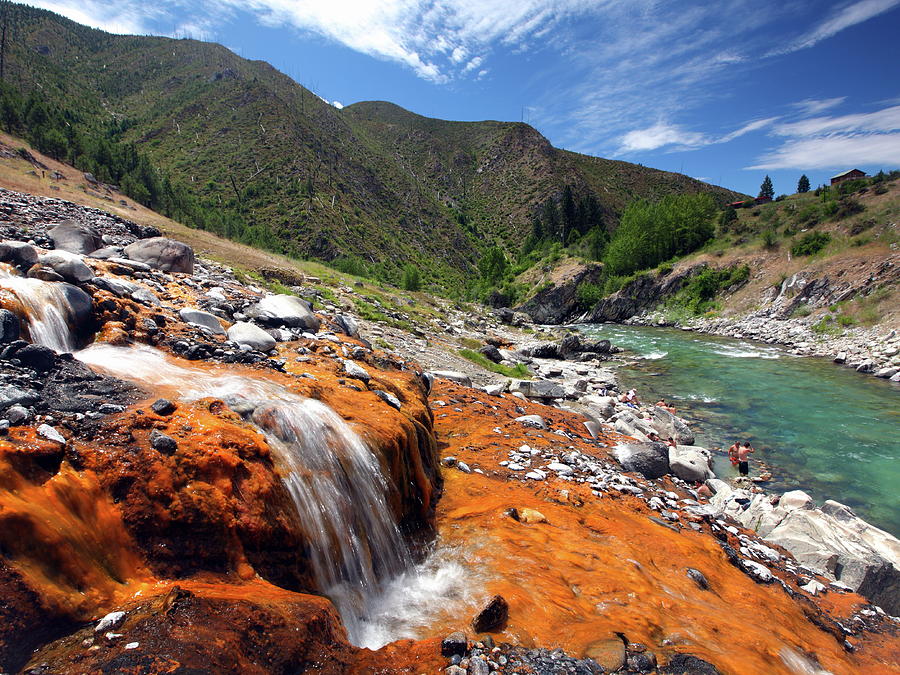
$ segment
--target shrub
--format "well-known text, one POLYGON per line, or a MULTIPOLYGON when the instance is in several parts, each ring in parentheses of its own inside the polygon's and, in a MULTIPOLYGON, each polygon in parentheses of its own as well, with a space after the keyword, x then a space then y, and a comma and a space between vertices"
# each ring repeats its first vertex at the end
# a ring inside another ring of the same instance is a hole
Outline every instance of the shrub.
POLYGON ((595 284, 585 282, 578 285, 576 292, 576 296, 580 306, 585 309, 589 309, 593 307, 604 297, 602 288, 595 284))
POLYGON ((831 237, 828 233, 810 232, 805 235, 791 247, 791 252, 793 256, 807 256, 812 255, 822 250, 831 241, 831 237))
POLYGON ((768 249, 774 249, 777 245, 777 237, 776 233, 774 229, 767 229, 763 234, 763 245, 768 249))
POLYGON ((404 265, 401 287, 405 290, 415 292, 420 290, 421 286, 420 274, 418 268, 411 264, 404 265))
POLYGON ((838 204, 835 215, 837 219, 843 219, 861 212, 865 209, 856 198, 850 197, 844 197, 838 204))
POLYGON ((479 365, 487 370, 512 378, 519 379, 526 379, 530 377, 530 373, 524 364, 517 364, 513 367, 506 366, 501 364, 496 364, 479 352, 464 348, 458 351, 459 355, 468 360, 479 365))
POLYGON ((701 314, 713 309, 713 299, 721 292, 744 282, 749 278, 750 271, 748 265, 742 265, 723 269, 707 268, 690 278, 685 284, 666 304, 669 309, 683 308, 695 315, 701 314))

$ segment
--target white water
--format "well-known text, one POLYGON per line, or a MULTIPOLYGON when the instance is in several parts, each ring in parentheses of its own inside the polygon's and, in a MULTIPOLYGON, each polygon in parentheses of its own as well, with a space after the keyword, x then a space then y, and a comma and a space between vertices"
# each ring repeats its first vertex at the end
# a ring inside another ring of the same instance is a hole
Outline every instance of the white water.
POLYGON ((25 311, 29 335, 33 343, 48 347, 59 353, 74 351, 75 341, 69 326, 70 316, 69 304, 64 293, 58 284, 22 277, 15 274, 9 266, 0 264, 0 288, 10 292, 14 296, 25 311))
POLYGON ((251 420, 265 434, 295 506, 298 519, 310 543, 308 554, 318 587, 338 607, 352 643, 374 649, 402 637, 415 637, 447 604, 466 599, 458 589, 467 587, 463 567, 446 551, 437 551, 418 567, 413 565, 406 545, 393 518, 386 499, 388 487, 377 458, 347 423, 322 402, 300 397, 269 381, 181 367, 168 361, 163 353, 146 346, 130 348, 96 344, 75 355, 96 370, 153 387, 175 389, 182 400, 194 400, 208 396, 223 399, 235 410, 251 420))

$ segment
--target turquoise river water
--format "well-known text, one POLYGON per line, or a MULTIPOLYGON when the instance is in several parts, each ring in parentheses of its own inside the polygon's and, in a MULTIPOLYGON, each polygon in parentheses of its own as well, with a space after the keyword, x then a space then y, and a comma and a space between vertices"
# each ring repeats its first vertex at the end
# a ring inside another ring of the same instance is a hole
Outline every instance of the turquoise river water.
MULTIPOLYGON (((777 490, 804 489, 819 502, 831 498, 850 506, 860 517, 900 537, 900 385, 860 374, 820 359, 796 357, 778 347, 666 328, 601 325, 578 326, 588 336, 607 338, 636 358, 633 365, 620 369, 621 383, 635 388, 642 401, 652 403, 662 396, 678 409, 678 414, 690 421, 699 446, 726 449, 735 440, 748 440, 756 449, 751 466, 751 476, 760 473, 760 460, 772 470, 773 478, 768 487, 777 490)), ((714 470, 720 478, 738 475, 721 452, 716 455, 714 470)))

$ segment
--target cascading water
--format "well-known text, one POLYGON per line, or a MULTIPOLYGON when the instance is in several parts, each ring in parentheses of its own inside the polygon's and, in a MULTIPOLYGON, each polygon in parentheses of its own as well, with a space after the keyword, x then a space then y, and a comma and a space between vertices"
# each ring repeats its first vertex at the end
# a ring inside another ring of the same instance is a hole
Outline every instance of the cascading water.
POLYGON ((453 560, 431 561, 415 567, 386 501, 387 484, 376 456, 342 418, 321 402, 300 397, 269 381, 182 367, 169 362, 161 352, 146 346, 130 348, 96 344, 76 354, 77 358, 96 369, 118 377, 172 391, 185 401, 214 396, 227 402, 232 409, 249 419, 266 435, 309 541, 309 557, 318 587, 333 601, 344 621, 351 642, 374 649, 398 637, 412 637, 416 627, 427 624, 427 615, 440 609, 433 592, 460 600, 464 568, 453 560))
POLYGON ((57 352, 72 352, 75 347, 75 340, 70 327, 70 304, 59 284, 19 276, 8 265, 0 264, 0 288, 11 293, 23 310, 32 342, 48 347, 57 352))

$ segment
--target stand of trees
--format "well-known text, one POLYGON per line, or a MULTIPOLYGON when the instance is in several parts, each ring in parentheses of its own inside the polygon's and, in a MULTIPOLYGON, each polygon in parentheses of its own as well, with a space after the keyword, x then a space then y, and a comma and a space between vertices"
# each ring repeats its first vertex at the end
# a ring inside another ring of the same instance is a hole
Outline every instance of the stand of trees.
POLYGON ((553 198, 547 199, 532 221, 532 229, 523 246, 523 253, 527 254, 535 250, 546 248, 555 243, 565 246, 570 246, 585 237, 589 256, 599 260, 609 238, 608 232, 603 222, 602 212, 596 197, 592 194, 576 199, 572 187, 567 185, 558 204, 553 198))

